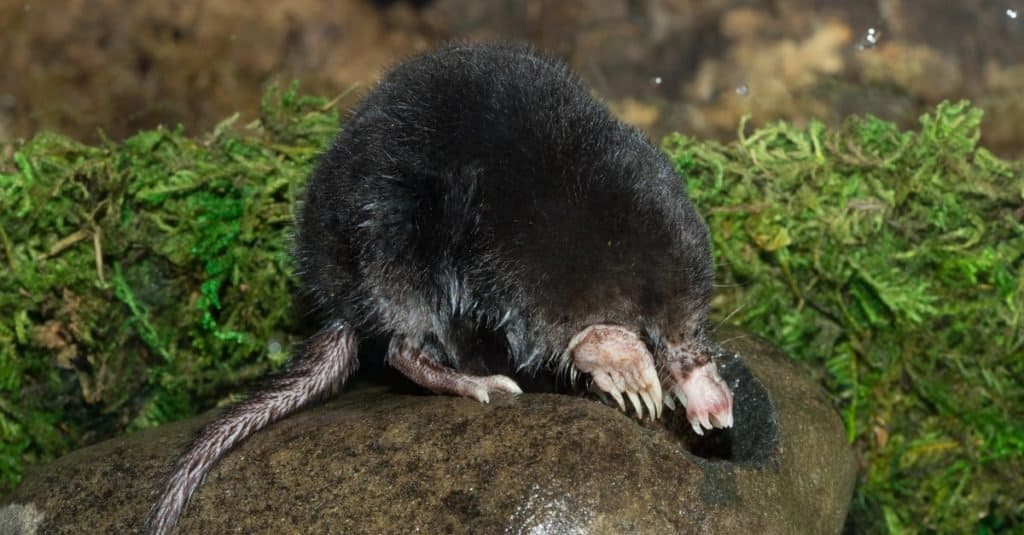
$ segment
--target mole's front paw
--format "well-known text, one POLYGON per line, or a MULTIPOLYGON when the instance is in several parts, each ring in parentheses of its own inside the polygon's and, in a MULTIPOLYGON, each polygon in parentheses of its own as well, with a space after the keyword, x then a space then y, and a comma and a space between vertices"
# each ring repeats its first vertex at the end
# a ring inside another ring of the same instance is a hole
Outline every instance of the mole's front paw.
POLYGON ((595 325, 585 329, 573 338, 567 351, 577 369, 591 375, 595 386, 613 397, 625 413, 626 409, 623 394, 628 397, 638 417, 643 418, 643 405, 647 408, 649 419, 659 418, 662 411, 662 389, 652 356, 646 347, 634 333, 622 327, 609 325, 595 325))
POLYGON ((695 432, 699 435, 704 435, 704 429, 733 427, 732 394, 726 383, 721 379, 713 362, 709 362, 692 370, 689 375, 680 381, 672 388, 672 392, 681 402, 686 409, 687 418, 695 432))

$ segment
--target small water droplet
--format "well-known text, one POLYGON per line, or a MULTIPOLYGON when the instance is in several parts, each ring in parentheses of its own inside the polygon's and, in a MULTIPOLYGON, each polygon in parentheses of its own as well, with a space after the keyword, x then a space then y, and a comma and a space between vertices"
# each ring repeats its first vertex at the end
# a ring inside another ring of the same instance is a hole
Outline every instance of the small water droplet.
POLYGON ((749 95, 750 90, 747 84, 741 84, 735 88, 735 92, 737 95, 745 97, 749 95))
POLYGON ((280 353, 282 350, 282 346, 280 342, 276 339, 272 339, 268 344, 267 348, 269 353, 272 354, 280 353))
POLYGON ((656 85, 661 85, 663 81, 662 77, 658 76, 654 76, 656 77, 652 78, 652 82, 656 85))
POLYGON ((1019 13, 1016 9, 1008 8, 1005 11, 1007 17, 1008 17, 1012 19, 1017 19, 1019 13))
POLYGON ((871 26, 862 37, 857 46, 858 50, 862 50, 874 48, 877 44, 882 35, 881 31, 871 26))

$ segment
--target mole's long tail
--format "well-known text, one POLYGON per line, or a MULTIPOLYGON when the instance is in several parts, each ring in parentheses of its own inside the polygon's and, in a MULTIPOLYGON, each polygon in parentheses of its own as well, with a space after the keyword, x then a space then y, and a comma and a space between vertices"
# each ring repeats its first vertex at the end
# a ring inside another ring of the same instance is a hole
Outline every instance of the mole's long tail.
POLYGON ((177 462, 159 497, 150 512, 145 525, 145 533, 162 535, 170 532, 190 497, 202 482, 210 468, 230 449, 264 427, 318 400, 335 393, 357 366, 357 338, 352 327, 340 322, 334 322, 313 336, 285 373, 271 382, 268 388, 258 392, 253 397, 230 408, 217 419, 204 427, 187 451, 177 462))

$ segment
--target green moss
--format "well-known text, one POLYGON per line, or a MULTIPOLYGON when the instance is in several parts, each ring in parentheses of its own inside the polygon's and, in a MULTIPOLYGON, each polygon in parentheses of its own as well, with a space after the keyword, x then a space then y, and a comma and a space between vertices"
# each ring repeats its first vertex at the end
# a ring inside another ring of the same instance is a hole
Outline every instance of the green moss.
MULTIPOLYGON (((816 370, 833 397, 861 461, 861 479, 852 515, 854 527, 870 531, 999 531, 1022 527, 1024 510, 1018 498, 1024 478, 1024 252, 1024 164, 1001 160, 977 145, 981 112, 963 103, 941 105, 912 133, 875 118, 852 118, 838 130, 813 122, 806 130, 778 123, 747 134, 742 124, 737 143, 727 146, 676 135, 664 143, 711 226, 719 269, 716 309, 723 316, 771 339, 816 370)), ((296 93, 268 91, 258 122, 239 128, 232 117, 199 141, 165 127, 93 148, 53 134, 41 134, 26 143, 3 147, 0 173, 0 379, 0 487, 11 489, 27 464, 44 463, 78 445, 185 417, 218 402, 238 385, 282 364, 288 344, 293 339, 288 238, 296 195, 318 153, 339 127, 332 103, 296 93)))
POLYGON ((858 527, 894 531, 969 531, 1023 525, 1024 509, 1020 497, 1024 477, 1024 341, 1024 164, 1000 160, 978 145, 982 112, 964 103, 942 105, 923 118, 918 132, 904 132, 874 117, 851 118, 839 129, 830 131, 815 123, 804 131, 783 123, 762 128, 729 147, 676 135, 665 140, 665 148, 688 180, 691 193, 712 228, 718 266, 717 309, 734 313, 730 320, 773 339, 794 357, 824 371, 820 379, 833 395, 851 441, 860 452, 862 478, 853 514, 858 527))
POLYGON ((19 480, 23 465, 50 460, 74 447, 129 430, 181 419, 211 405, 224 390, 281 364, 283 354, 266 349, 271 339, 287 349, 291 339, 290 272, 287 245, 295 197, 318 152, 338 129, 338 117, 327 100, 297 95, 295 89, 267 92, 260 120, 246 128, 231 128, 231 118, 202 140, 189 139, 180 129, 157 128, 119 142, 91 148, 53 134, 41 134, 26 143, 5 147, 6 157, 0 166, 0 264, 0 438, 0 486, 9 489, 19 480))

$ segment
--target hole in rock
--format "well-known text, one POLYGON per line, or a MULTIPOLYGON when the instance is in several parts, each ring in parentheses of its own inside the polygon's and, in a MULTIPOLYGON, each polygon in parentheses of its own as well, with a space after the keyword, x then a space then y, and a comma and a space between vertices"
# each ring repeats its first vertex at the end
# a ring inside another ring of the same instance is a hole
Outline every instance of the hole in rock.
POLYGON ((716 358, 720 375, 732 389, 734 424, 732 428, 707 431, 701 437, 694 432, 679 407, 673 412, 665 411, 669 416, 664 419, 664 426, 683 443, 685 448, 694 455, 708 460, 760 465, 770 462, 776 452, 778 444, 778 424, 775 410, 764 387, 750 371, 738 355, 722 352, 716 358))

